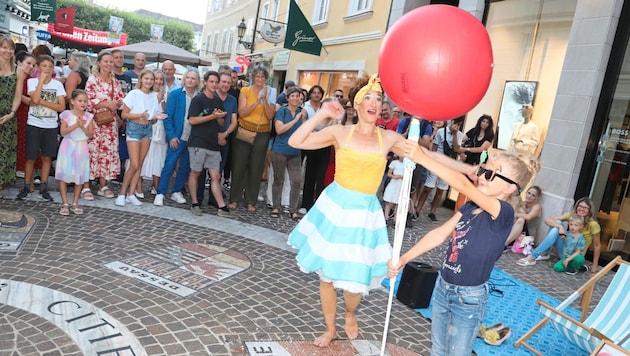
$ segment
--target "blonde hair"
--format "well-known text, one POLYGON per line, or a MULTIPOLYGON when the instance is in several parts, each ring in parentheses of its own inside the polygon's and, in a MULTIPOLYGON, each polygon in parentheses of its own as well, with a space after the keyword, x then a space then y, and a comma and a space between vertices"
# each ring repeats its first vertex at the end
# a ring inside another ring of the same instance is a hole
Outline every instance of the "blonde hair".
POLYGON ((581 225, 585 225, 585 218, 580 215, 576 213, 575 213, 570 216, 569 221, 572 222, 578 223, 581 225))
POLYGON ((78 72, 79 72, 87 76, 91 75, 90 74, 90 70, 91 62, 86 53, 78 51, 74 52, 70 55, 77 63, 76 67, 71 70, 78 72))
MULTIPOLYGON (((138 80, 136 84, 136 89, 142 89, 142 79, 145 75, 149 74, 153 75, 154 81, 155 79, 155 73, 150 69, 145 69, 147 68, 143 69, 138 77, 138 80)), ((150 91, 153 91, 154 87, 154 84, 150 89, 150 91)))
MULTIPOLYGON (((111 51, 105 49, 105 50, 100 51, 94 64, 92 70, 92 74, 96 75, 100 74, 100 63, 103 57, 107 55, 113 56, 112 55, 111 51)), ((113 78, 113 71, 108 75, 113 78)))
POLYGON ((538 160, 532 158, 531 155, 521 154, 516 155, 516 154, 501 153, 499 156, 503 159, 509 164, 513 171, 514 177, 514 181, 518 183, 520 187, 525 187, 531 180, 534 175, 538 172, 539 168, 539 164, 538 160))
POLYGON ((15 44, 12 39, 6 36, 2 35, 0 35, 0 46, 4 44, 7 44, 12 48, 13 52, 11 59, 10 59, 8 64, 10 67, 12 72, 15 71, 16 67, 15 58, 15 44))

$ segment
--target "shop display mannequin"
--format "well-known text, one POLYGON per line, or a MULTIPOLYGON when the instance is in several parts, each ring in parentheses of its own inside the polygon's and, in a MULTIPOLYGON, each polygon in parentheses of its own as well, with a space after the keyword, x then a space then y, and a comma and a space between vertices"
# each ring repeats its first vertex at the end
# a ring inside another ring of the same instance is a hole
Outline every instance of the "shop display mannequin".
POLYGON ((534 155, 539 144, 540 140, 540 134, 537 125, 533 122, 531 120, 533 113, 533 106, 529 105, 523 105, 521 109, 523 120, 523 122, 519 122, 515 125, 510 142, 508 152, 517 153, 524 153, 534 155))

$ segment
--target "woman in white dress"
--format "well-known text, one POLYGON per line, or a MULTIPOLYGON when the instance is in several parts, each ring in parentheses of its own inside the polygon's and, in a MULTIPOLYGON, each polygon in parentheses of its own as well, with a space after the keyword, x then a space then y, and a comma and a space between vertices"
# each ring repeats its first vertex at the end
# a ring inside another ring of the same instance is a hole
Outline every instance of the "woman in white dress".
MULTIPOLYGON (((141 177, 147 179, 152 179, 152 183, 151 194, 155 195, 158 187, 161 173, 166 158, 167 144, 165 138, 165 132, 162 118, 152 125, 152 130, 153 134, 149 150, 143 164, 141 173, 141 177)), ((166 99, 166 95, 164 89, 164 74, 160 69, 155 72, 155 79, 154 90, 157 94, 158 100, 162 109, 164 109, 166 99)))

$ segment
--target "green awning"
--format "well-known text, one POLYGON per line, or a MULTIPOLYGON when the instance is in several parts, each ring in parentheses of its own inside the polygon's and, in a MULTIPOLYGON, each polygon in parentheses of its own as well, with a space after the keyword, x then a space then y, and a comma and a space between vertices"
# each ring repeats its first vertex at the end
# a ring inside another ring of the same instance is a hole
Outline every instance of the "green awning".
POLYGON ((322 44, 317 35, 302 12, 297 4, 292 0, 290 1, 289 16, 284 44, 284 48, 294 50, 319 56, 321 52, 322 44))

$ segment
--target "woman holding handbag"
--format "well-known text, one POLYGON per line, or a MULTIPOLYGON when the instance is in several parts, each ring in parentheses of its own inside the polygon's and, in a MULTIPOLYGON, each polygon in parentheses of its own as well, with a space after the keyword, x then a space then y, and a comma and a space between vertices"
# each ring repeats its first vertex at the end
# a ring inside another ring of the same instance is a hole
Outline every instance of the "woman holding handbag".
POLYGON ((229 208, 235 210, 238 202, 244 200, 247 205, 247 212, 254 212, 264 168, 266 155, 269 142, 271 127, 271 120, 274 116, 276 111, 275 103, 276 98, 272 89, 265 84, 270 74, 265 67, 258 65, 252 69, 251 78, 253 85, 241 89, 238 104, 239 122, 232 146, 232 177, 231 192, 229 208))
MULTIPOLYGON (((99 188, 96 194, 107 198, 114 198, 114 194, 107 186, 108 181, 116 178, 120 169, 118 153, 118 127, 116 111, 122 106, 123 95, 120 84, 113 76, 113 57, 110 51, 104 49, 98 55, 92 71, 92 75, 87 80, 85 89, 88 95, 89 101, 88 111, 94 115, 95 126, 93 135, 88 141, 90 160, 90 179, 99 179, 99 188)), ((89 183, 85 183, 81 193, 84 200, 90 192, 89 183)))

